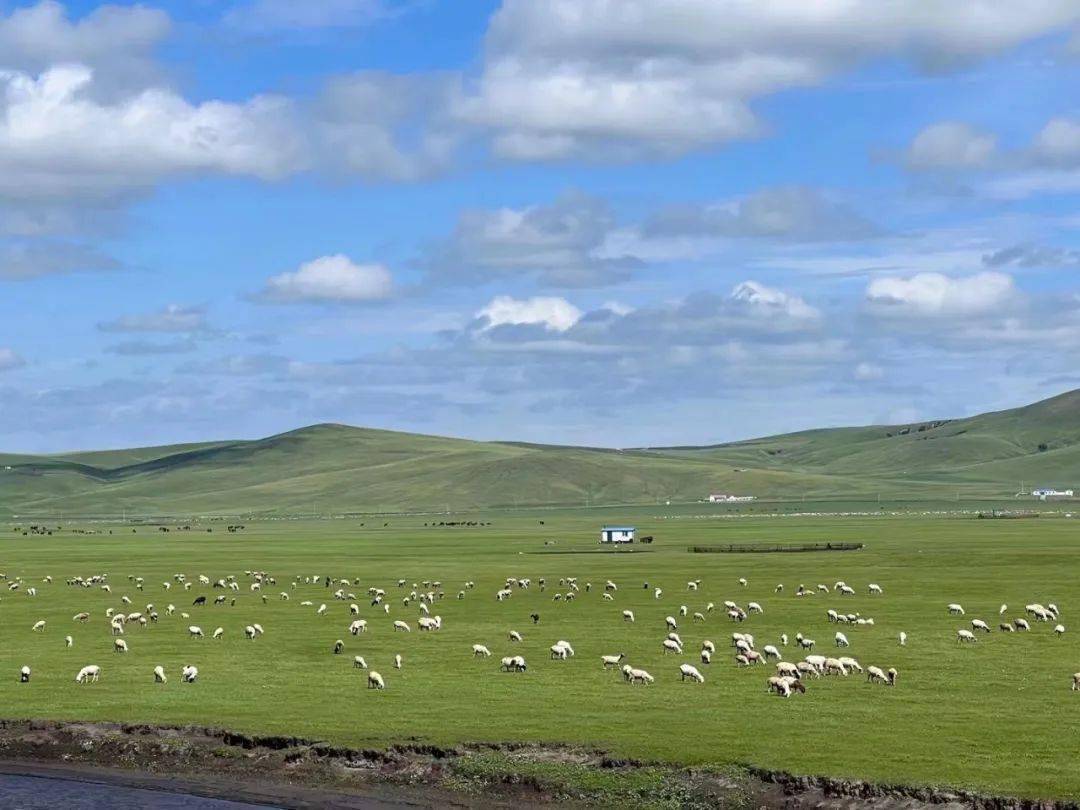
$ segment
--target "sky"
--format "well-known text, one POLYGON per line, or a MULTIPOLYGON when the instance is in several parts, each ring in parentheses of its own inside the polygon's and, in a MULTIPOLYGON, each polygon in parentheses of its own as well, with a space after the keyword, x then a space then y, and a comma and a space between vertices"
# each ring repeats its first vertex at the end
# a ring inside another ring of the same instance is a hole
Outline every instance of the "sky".
POLYGON ((910 422, 1017 406, 1080 386, 1080 0, 448 0, 189 0, 145 4, 0 0, 0 451, 35 453, 264 436, 323 421, 462 437, 621 447, 711 443, 815 427, 910 422))

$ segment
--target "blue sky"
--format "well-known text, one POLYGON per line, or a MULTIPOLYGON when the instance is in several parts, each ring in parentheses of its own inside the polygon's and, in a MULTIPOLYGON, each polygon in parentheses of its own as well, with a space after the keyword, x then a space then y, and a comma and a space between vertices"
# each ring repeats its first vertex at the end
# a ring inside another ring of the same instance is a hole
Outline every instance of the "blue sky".
POLYGON ((138 5, 46 2, 0 4, 0 449, 35 452, 264 435, 322 421, 464 436, 616 446, 707 443, 816 426, 911 421, 1012 406, 1080 386, 1080 0, 938 2, 675 0, 512 0, 460 3, 431 0, 208 0, 138 5))

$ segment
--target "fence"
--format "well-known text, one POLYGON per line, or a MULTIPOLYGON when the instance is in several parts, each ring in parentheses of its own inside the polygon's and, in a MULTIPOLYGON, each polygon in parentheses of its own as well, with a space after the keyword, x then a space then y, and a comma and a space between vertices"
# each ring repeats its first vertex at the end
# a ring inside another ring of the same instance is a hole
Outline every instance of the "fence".
POLYGON ((689 551, 693 553, 797 553, 806 552, 847 551, 860 550, 864 548, 864 543, 825 542, 825 543, 785 544, 751 543, 701 546, 690 546, 689 551))

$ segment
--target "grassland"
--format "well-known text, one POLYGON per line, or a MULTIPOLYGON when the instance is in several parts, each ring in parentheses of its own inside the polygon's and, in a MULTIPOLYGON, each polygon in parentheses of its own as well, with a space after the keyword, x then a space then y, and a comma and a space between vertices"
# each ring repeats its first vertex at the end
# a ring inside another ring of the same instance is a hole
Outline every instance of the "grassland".
POLYGON ((710 447, 609 449, 473 441, 322 424, 255 441, 233 441, 44 456, 0 455, 0 516, 205 515, 209 514, 283 516, 617 504, 650 504, 698 501, 716 491, 755 495, 763 499, 836 498, 929 498, 947 496, 967 499, 1010 497, 1022 486, 1074 487, 1080 477, 1080 391, 1022 408, 957 420, 942 419, 918 424, 817 430, 710 447))
POLYGON ((1080 604, 1080 554, 1074 522, 1060 517, 994 521, 942 516, 753 517, 725 520, 703 507, 454 515, 455 519, 492 520, 491 526, 432 528, 423 517, 371 521, 261 522, 236 535, 214 522, 186 532, 96 525, 97 535, 24 536, 8 529, 0 537, 0 571, 38 587, 37 597, 4 590, 0 607, 0 700, 8 717, 212 724, 249 732, 299 735, 354 746, 379 746, 400 741, 569 742, 650 761, 721 767, 738 764, 895 783, 953 785, 1004 794, 1044 797, 1080 797, 1080 774, 1068 729, 1080 704, 1068 684, 1080 661, 1072 617, 1080 604), (736 669, 726 646, 734 626, 719 612, 702 625, 680 620, 686 656, 661 656, 665 616, 727 599, 759 601, 766 611, 738 629, 755 633, 759 645, 802 631, 827 651, 834 628, 825 621, 828 607, 875 617, 876 627, 847 629, 859 661, 900 670, 896 689, 869 685, 859 677, 813 681, 807 695, 784 700, 765 694, 765 669, 736 669), (1026 634, 997 634, 958 648, 954 634, 962 623, 944 610, 954 600, 993 624, 1002 601, 1018 616, 1028 601, 1057 602, 1070 632, 1058 639, 1043 625, 1026 634), (397 579, 443 581, 447 596, 435 609, 445 622, 439 633, 393 633, 390 621, 419 615, 401 604, 397 579), (763 541, 865 541, 865 551, 837 554, 693 555, 689 544, 763 541), (348 636, 349 609, 321 585, 288 586, 295 576, 358 577, 357 597, 371 585, 387 589, 391 616, 358 599, 369 633, 348 636), (193 597, 221 593, 208 588, 165 591, 160 584, 179 572, 216 578, 235 573, 243 584, 236 606, 192 608, 193 597), (104 610, 124 610, 123 594, 140 610, 150 601, 163 614, 158 625, 128 631, 129 654, 114 654, 104 610), (614 518, 631 521, 658 541, 629 553, 597 553, 596 527, 614 518), (631 687, 600 667, 599 655, 616 651, 657 676, 651 688, 631 687), (570 603, 551 601, 561 576, 599 585, 609 578, 620 584, 614 602, 603 601, 599 586, 570 603), (679 683, 677 663, 694 662, 705 637, 720 648, 702 686, 679 683), (842 579, 857 587, 858 596, 795 598, 795 587, 842 579), (548 579, 547 592, 534 587, 498 604, 493 595, 507 576, 548 579), (247 590, 244 570, 266 569, 279 579, 266 604, 247 590), (351 658, 359 653, 388 680, 385 692, 369 691, 351 658), (113 593, 66 586, 65 578, 108 572, 113 593), (525 675, 499 673, 498 657, 522 653, 531 666, 525 675), (559 638, 572 641, 578 654, 568 662, 550 662, 547 648, 559 638), (227 629, 223 640, 190 640, 185 629, 190 623, 227 629), (81 688, 72 680, 87 662, 103 666, 102 682, 81 688), (190 661, 200 667, 199 683, 179 684, 179 668, 190 661), (267 633, 255 642, 243 640, 242 627, 257 620, 267 633), (474 660, 469 646, 487 643, 495 657, 474 660), (17 683, 18 668, 28 663, 35 673, 29 686, 17 683), (304 598, 330 606, 326 617, 300 604, 304 598), (152 683, 154 665, 167 668, 169 685, 152 683), (505 636, 512 627, 525 634, 525 643, 511 646, 505 636), (170 600, 192 619, 163 615, 170 600), (880 582, 886 595, 868 597, 866 583, 880 582), (477 583, 462 601, 454 596, 467 579, 477 583), (94 613, 87 626, 71 620, 82 609, 94 613), (140 594, 127 577, 144 576, 146 590, 140 594), (687 593, 686 580, 701 578, 701 591, 687 593), (343 656, 330 654, 337 638, 347 642, 343 656), (636 624, 621 621, 624 608, 635 610, 636 624), (47 619, 46 633, 30 632, 37 619, 47 619), (911 637, 905 649, 895 643, 901 629, 911 637), (405 657, 402 671, 391 667, 395 652, 405 657))

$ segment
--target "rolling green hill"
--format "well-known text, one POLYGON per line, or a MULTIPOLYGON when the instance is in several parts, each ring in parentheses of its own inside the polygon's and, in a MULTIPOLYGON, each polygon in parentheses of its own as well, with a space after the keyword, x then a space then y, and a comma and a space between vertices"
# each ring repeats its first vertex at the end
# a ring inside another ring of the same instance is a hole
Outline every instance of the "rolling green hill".
POLYGON ((1012 495, 1020 485, 1070 487, 1080 483, 1080 394, 1080 390, 1026 407, 963 419, 894 426, 823 429, 706 447, 607 449, 474 441, 323 424, 255 441, 229 441, 47 456, 0 455, 0 514, 28 515, 205 514, 287 515, 387 511, 429 511, 529 506, 623 504, 698 500, 717 490, 766 497, 858 498, 879 495, 911 499, 941 497, 941 493, 996 497, 1012 495))

